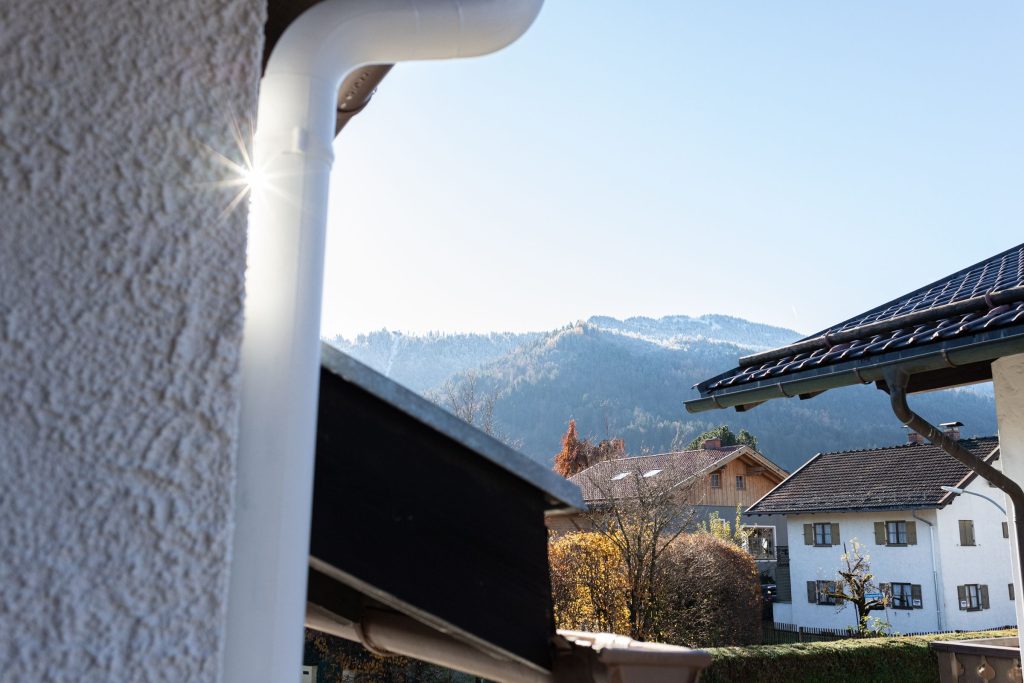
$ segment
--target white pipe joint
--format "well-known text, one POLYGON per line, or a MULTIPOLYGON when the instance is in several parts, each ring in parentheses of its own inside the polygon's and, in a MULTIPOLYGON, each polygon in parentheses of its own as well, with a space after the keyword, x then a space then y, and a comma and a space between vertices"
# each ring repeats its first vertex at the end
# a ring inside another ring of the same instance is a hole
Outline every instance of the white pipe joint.
POLYGON ((544 0, 328 0, 309 9, 287 29, 272 52, 261 86, 254 156, 256 170, 265 180, 252 199, 247 260, 245 318, 241 360, 241 407, 235 507, 235 528, 230 569, 223 679, 231 683, 284 682, 297 679, 300 672, 309 542, 319 365, 319 331, 325 231, 337 92, 346 75, 360 66, 415 60, 469 57, 496 51, 517 39, 533 22, 544 0))

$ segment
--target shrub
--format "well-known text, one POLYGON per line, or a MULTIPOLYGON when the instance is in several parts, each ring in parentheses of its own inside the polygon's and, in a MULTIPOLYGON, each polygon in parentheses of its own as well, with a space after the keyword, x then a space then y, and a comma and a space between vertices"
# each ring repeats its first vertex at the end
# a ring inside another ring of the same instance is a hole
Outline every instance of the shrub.
POLYGON ((562 536, 550 542, 549 552, 555 619, 558 628, 618 633, 629 632, 629 615, 626 597, 628 590, 626 571, 619 550, 607 536, 597 533, 575 533, 562 536))
POLYGON ((873 638, 767 646, 708 648, 714 659, 701 678, 703 683, 730 683, 736 681, 755 683, 785 681, 789 683, 831 683, 835 681, 851 683, 932 683, 939 679, 938 660, 927 644, 939 640, 1016 636, 1016 630, 1005 630, 919 636, 873 638))
POLYGON ((664 642, 699 646, 745 645, 760 642, 762 602, 761 588, 756 563, 748 553, 728 541, 704 533, 679 536, 669 547, 659 568, 660 577, 657 583, 659 610, 659 636, 664 642))

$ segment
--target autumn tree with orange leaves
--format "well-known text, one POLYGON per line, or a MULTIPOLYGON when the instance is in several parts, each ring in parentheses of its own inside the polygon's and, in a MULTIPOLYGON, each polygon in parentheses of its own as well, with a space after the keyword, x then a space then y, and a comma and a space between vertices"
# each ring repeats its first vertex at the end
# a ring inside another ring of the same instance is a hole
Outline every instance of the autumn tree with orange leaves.
POLYGON ((589 467, 589 455, 591 448, 589 441, 585 439, 580 439, 577 434, 575 420, 570 420, 568 429, 562 440, 562 449, 555 457, 554 470, 562 476, 567 478, 589 467))

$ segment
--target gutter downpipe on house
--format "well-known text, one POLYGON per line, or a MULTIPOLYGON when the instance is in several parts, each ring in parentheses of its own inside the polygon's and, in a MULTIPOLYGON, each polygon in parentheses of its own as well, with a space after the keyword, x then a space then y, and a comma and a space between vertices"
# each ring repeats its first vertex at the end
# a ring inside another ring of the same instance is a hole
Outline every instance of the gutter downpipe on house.
POLYGON ((321 297, 326 219, 339 86, 353 70, 368 65, 483 55, 504 48, 525 32, 536 18, 544 0, 328 0, 310 8, 288 27, 274 48, 261 82, 254 150, 254 176, 262 180, 253 184, 247 255, 245 315, 241 356, 241 400, 233 542, 230 559, 222 679, 230 683, 279 683, 299 678, 306 598, 319 367, 321 297))
MULTIPOLYGON (((908 373, 895 369, 889 369, 885 375, 885 389, 889 392, 891 406, 895 415, 903 424, 929 440, 981 477, 985 479, 1004 492, 1012 504, 1014 527, 1018 556, 1018 567, 1024 567, 1024 524, 1024 491, 1021 486, 990 464, 976 457, 959 443, 915 413, 907 402, 906 389, 909 379, 908 373)), ((1020 585, 1019 577, 1015 584, 1020 585)))
POLYGON ((944 627, 943 623, 944 615, 943 607, 944 603, 941 590, 941 578, 935 544, 936 538, 933 523, 919 516, 916 510, 912 510, 911 514, 913 518, 926 524, 929 528, 930 550, 933 568, 933 578, 934 598, 936 602, 937 631, 943 631, 944 627))

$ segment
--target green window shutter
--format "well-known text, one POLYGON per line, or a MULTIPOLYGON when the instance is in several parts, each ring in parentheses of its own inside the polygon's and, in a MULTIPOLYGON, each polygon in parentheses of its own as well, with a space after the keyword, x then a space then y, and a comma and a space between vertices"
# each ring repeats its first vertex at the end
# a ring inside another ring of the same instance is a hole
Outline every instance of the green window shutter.
POLYGON ((1011 601, 1015 600, 1014 593, 1014 584, 1009 582, 1008 587, 1009 598, 1011 601))
POLYGON ((804 541, 805 545, 814 545, 814 530, 812 524, 803 524, 804 536, 804 541))
POLYGON ((980 585, 979 590, 981 606, 982 609, 990 609, 988 586, 986 585, 980 585))
POLYGON ((840 538, 839 523, 831 523, 831 545, 840 545, 840 538))
POLYGON ((911 584, 911 593, 912 607, 916 609, 919 608, 923 608, 922 588, 921 585, 915 584, 911 584))
POLYGON ((886 545, 886 528, 884 522, 875 522, 874 525, 875 543, 878 545, 886 545))
POLYGON ((1003 539, 1004 538, 1009 538, 1008 527, 1008 522, 1004 521, 1001 523, 1003 539))
POLYGON ((917 539, 916 522, 912 521, 908 521, 906 524, 906 529, 907 545, 917 545, 917 539))
POLYGON ((976 546, 975 529, 973 520, 967 520, 967 523, 969 535, 969 545, 976 546))
POLYGON ((958 605, 960 610, 965 610, 968 608, 966 607, 967 595, 966 586, 962 585, 958 586, 957 585, 958 605))
POLYGON ((807 591, 808 601, 811 603, 817 603, 817 585, 815 581, 807 581, 807 591))

